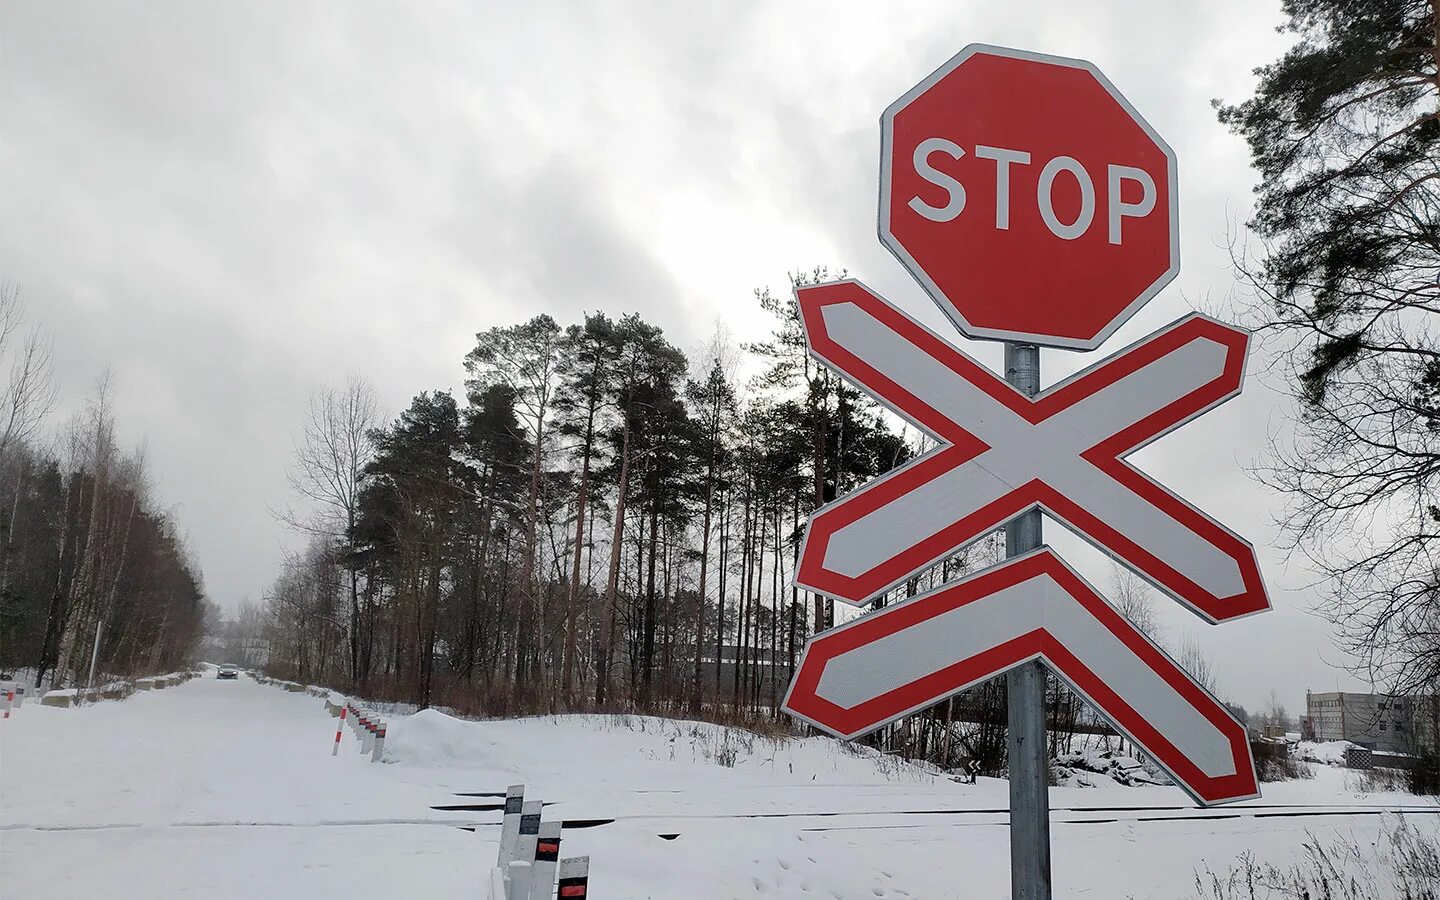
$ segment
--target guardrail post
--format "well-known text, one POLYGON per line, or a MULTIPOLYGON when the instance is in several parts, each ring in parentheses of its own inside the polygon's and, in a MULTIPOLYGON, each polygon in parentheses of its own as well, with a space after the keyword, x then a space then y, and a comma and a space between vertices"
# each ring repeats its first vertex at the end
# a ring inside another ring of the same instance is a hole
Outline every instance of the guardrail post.
POLYGON ((556 874, 561 837, 562 823, 558 821, 540 823, 532 869, 532 884, 528 898, 519 898, 519 900, 550 900, 554 895, 556 874))
POLYGON ((382 720, 376 725, 376 730, 372 758, 372 762, 377 762, 382 759, 387 727, 386 723, 382 720))
POLYGON ((575 898, 586 898, 588 894, 588 878, 589 856, 582 856, 560 860, 558 871, 558 883, 557 896, 558 900, 575 900, 575 898))

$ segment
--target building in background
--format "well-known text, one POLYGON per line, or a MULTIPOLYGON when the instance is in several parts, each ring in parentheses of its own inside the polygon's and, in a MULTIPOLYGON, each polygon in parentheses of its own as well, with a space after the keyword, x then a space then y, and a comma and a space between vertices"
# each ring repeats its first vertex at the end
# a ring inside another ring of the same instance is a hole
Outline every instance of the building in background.
POLYGON ((1436 698, 1338 692, 1315 693, 1307 692, 1307 712, 1301 728, 1306 739, 1320 742, 1344 740, 1383 752, 1411 752, 1433 744, 1436 698))

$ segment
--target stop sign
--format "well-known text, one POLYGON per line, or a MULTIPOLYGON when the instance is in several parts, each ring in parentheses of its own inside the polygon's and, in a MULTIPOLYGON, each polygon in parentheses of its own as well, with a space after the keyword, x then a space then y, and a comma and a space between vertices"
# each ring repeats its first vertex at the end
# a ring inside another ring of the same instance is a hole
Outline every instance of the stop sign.
POLYGON ((880 237, 966 336, 1092 350, 1179 273, 1175 154, 1095 66, 1089 62, 973 43, 891 105, 882 116, 880 237))

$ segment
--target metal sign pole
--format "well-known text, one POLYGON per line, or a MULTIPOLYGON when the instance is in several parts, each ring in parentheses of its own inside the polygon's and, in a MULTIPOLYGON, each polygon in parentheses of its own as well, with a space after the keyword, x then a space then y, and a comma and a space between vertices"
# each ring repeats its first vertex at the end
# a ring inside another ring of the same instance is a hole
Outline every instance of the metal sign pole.
MULTIPOLYGON (((1051 900, 1051 876, 1048 797, 1048 759, 1045 726, 1045 669, 1039 661, 1030 661, 1007 674, 1008 718, 1008 750, 1012 900, 1051 900)), ((1040 392, 1039 348, 1035 345, 1006 342, 1004 356, 1006 381, 1029 398, 1040 392)), ((1006 524, 1006 557, 1018 556, 1042 546, 1042 514, 1035 508, 1006 524)))

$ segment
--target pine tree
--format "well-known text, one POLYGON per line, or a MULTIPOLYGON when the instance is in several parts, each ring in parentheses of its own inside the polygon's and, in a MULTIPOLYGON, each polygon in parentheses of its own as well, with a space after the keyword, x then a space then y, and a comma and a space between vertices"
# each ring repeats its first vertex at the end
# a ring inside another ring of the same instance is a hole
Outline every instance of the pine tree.
POLYGON ((1326 610, 1364 666, 1403 687, 1440 681, 1440 645, 1435 640, 1435 527, 1440 517, 1434 474, 1440 470, 1440 347, 1435 340, 1440 300, 1440 28, 1435 2, 1427 0, 1288 0, 1283 7, 1296 43, 1280 60, 1259 69, 1255 96, 1219 110, 1220 119, 1247 140, 1259 178, 1252 228, 1264 242, 1258 264, 1241 257, 1240 269, 1257 291, 1256 323, 1286 364, 1301 410, 1294 447, 1281 448, 1261 476, 1290 499, 1285 523, 1289 537, 1328 578, 1332 591, 1326 610))

